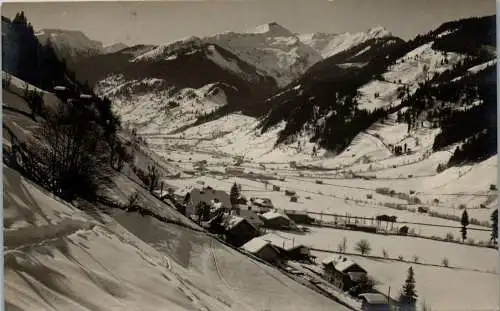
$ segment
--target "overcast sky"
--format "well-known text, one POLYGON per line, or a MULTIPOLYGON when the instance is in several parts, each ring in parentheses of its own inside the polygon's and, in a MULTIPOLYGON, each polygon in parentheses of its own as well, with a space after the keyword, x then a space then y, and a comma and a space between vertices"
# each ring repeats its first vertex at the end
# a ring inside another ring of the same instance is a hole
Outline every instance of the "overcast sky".
POLYGON ((293 32, 307 33, 314 32, 330 32, 335 33, 364 31, 374 26, 381 25, 396 35, 404 39, 410 39, 418 33, 426 32, 447 21, 465 17, 491 15, 496 14, 496 2, 492 0, 332 0, 264 0, 260 1, 186 1, 117 2, 27 3, 2 3, 2 15, 11 18, 19 11, 24 10, 29 20, 36 28, 51 28, 80 30, 92 39, 101 41, 106 45, 121 42, 130 45, 141 43, 146 44, 155 44, 164 43, 188 36, 202 36, 230 30, 235 31, 242 31, 267 22, 275 21, 293 32))

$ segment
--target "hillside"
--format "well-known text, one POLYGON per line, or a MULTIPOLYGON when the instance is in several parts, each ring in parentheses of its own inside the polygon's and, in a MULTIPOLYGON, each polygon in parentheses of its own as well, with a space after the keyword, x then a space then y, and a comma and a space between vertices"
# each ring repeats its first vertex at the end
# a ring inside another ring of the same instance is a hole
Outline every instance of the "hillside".
MULTIPOLYGON (((398 111, 402 112, 408 108, 418 107, 424 102, 414 98, 413 93, 421 94, 428 91, 427 87, 439 83, 439 88, 454 87, 451 80, 456 77, 447 74, 451 71, 470 70, 471 80, 481 80, 481 75, 471 68, 493 58, 487 47, 494 48, 490 33, 484 33, 473 40, 480 41, 473 50, 468 43, 461 47, 458 42, 464 42, 463 37, 458 37, 457 32, 469 34, 480 26, 485 29, 491 22, 491 16, 480 19, 466 20, 444 25, 424 36, 419 36, 407 43, 393 39, 394 43, 384 42, 364 55, 358 55, 359 51, 366 50, 361 46, 352 48, 353 52, 346 51, 315 65, 298 81, 296 86, 283 91, 267 100, 275 107, 261 124, 264 132, 283 121, 287 124, 279 133, 277 144, 285 142, 295 142, 297 136, 303 136, 309 141, 334 152, 343 151, 357 134, 365 130, 376 121, 398 111), (340 63, 347 59, 356 62, 363 62, 363 66, 340 67, 340 63), (451 25, 459 30, 449 31, 451 25)), ((425 106, 435 107, 440 101, 436 98, 428 97, 425 106)), ((490 85, 479 84, 479 93, 490 92, 490 85)), ((465 107, 467 102, 473 102, 480 99, 472 95, 459 105, 465 107)), ((412 121, 420 116, 421 111, 413 114, 412 121)))
MULTIPOLYGON (((156 102, 155 106, 148 105, 145 120, 151 121, 155 118, 176 116, 175 108, 182 106, 184 101, 194 101, 190 104, 196 112, 191 116, 183 115, 194 120, 214 112, 216 108, 228 111, 243 111, 248 114, 258 116, 267 110, 261 100, 276 87, 273 79, 258 73, 256 68, 242 61, 231 53, 215 45, 203 43, 197 38, 189 38, 168 45, 153 47, 133 47, 109 54, 91 57, 77 64, 77 78, 83 81, 89 81, 99 93, 112 96, 117 103, 121 102, 120 106, 126 106, 130 109, 136 109, 137 98, 148 98, 156 102), (213 96, 218 98, 215 105, 209 104, 212 108, 206 109, 200 102, 210 101, 213 96), (194 90, 202 88, 208 93, 198 94, 194 90), (164 112, 160 116, 157 112, 164 112)), ((188 124, 179 122, 179 127, 188 124)), ((126 119, 134 116, 126 116, 120 113, 126 119)))

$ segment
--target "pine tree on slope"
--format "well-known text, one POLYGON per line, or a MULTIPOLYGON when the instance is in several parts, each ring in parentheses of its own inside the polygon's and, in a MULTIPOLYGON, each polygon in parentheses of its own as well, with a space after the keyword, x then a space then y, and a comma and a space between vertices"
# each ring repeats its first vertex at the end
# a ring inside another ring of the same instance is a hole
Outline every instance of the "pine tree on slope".
POLYGON ((498 238, 498 209, 495 209, 491 215, 492 227, 491 237, 491 241, 495 244, 498 238))
POLYGON ((467 228, 466 228, 469 224, 469 220, 467 211, 465 209, 462 215, 461 221, 462 227, 461 231, 462 235, 462 240, 465 241, 467 237, 467 228))
POLYGON ((416 303, 418 295, 417 295, 413 268, 411 266, 408 270, 408 275, 399 297, 400 311, 416 311, 416 303))
POLYGON ((240 189, 236 183, 235 182, 231 188, 230 193, 230 199, 232 205, 236 204, 238 199, 240 196, 240 189))

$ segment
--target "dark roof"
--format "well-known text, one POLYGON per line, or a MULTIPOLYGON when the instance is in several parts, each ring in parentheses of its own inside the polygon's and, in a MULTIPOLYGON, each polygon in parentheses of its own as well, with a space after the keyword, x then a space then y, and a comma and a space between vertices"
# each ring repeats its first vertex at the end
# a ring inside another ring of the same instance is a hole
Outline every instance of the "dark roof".
POLYGON ((264 224, 264 223, 260 218, 258 214, 253 211, 246 209, 240 209, 239 214, 240 216, 244 218, 248 221, 254 225, 258 225, 259 226, 264 224))

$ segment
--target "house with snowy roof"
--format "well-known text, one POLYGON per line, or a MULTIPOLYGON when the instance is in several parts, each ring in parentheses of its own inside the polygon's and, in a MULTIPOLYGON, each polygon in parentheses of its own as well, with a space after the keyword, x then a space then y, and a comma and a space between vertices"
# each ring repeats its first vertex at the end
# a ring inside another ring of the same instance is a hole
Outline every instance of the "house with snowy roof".
POLYGON ((232 245, 239 247, 259 235, 259 230, 246 219, 244 217, 233 215, 228 215, 223 222, 223 226, 225 229, 225 233, 226 241, 232 245))
POLYGON ((239 205, 235 207, 233 207, 234 214, 236 215, 244 218, 249 222, 255 227, 259 230, 264 224, 264 223, 261 219, 257 213, 251 210, 245 205, 239 205))
POLYGON ((277 229, 291 229, 296 228, 295 224, 289 217, 282 213, 280 213, 276 211, 270 211, 260 215, 261 220, 263 221, 264 225, 266 228, 277 229))
POLYGON ((275 264, 282 264, 282 255, 280 250, 269 242, 264 240, 260 237, 256 237, 244 244, 241 248, 245 251, 254 255, 270 263, 275 264))
POLYGON ((279 236, 273 233, 269 233, 259 237, 262 239, 269 242, 281 251, 283 259, 297 261, 303 261, 310 262, 316 257, 310 254, 310 248, 302 244, 296 244, 294 240, 286 240, 279 236))
POLYGON ((322 262, 323 272, 324 278, 333 284, 340 289, 344 291, 348 290, 354 286, 358 284, 367 277, 367 271, 358 264, 352 260, 342 255, 338 255, 325 258, 322 262))

